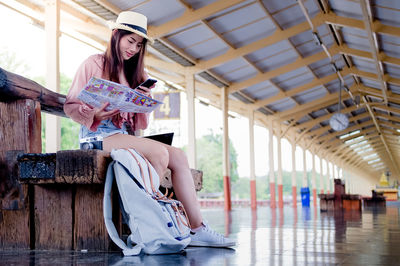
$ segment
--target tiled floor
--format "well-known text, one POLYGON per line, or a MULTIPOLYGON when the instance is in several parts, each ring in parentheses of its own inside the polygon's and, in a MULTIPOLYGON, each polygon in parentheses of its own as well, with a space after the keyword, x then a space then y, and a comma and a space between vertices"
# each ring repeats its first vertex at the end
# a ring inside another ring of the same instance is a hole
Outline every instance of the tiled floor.
POLYGON ((189 248, 183 254, 133 257, 122 257, 120 253, 76 252, 28 251, 0 251, 0 265, 149 265, 296 265, 400 265, 400 222, 399 218, 400 204, 390 202, 386 209, 374 210, 364 210, 360 212, 330 212, 320 213, 318 209, 300 207, 296 209, 286 205, 282 210, 265 207, 260 207, 256 212, 246 208, 237 208, 230 212, 225 212, 220 209, 203 209, 203 215, 217 231, 224 233, 237 240, 239 244, 235 249, 189 248))

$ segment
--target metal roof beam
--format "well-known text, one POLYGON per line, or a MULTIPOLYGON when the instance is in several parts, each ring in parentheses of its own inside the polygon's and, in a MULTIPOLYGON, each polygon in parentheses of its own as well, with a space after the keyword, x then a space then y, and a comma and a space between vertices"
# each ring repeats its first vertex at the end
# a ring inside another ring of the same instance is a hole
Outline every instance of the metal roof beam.
MULTIPOLYGON (((337 26, 343 27, 358 28, 356 29, 366 30, 365 27, 363 20, 361 20, 345 17, 339 16, 333 13, 326 13, 328 14, 323 14, 321 19, 325 22, 325 23, 330 24, 337 26)), ((391 26, 387 25, 383 25, 380 21, 376 21, 372 22, 372 31, 381 34, 389 35, 397 37, 400 37, 400 27, 391 26)))
MULTIPOLYGON (((335 103, 336 102, 337 104, 339 94, 338 92, 326 95, 322 98, 318 99, 288 110, 278 113, 277 112, 277 117, 283 120, 288 117, 292 118, 298 116, 296 117, 301 117, 305 115, 306 113, 319 110, 323 107, 331 105, 335 103)), ((346 100, 346 99, 350 98, 350 95, 344 95, 343 97, 342 95, 342 100, 346 100)), ((354 86, 348 89, 354 93, 355 91, 356 86, 352 85, 354 86)))
POLYGON ((392 172, 394 172, 398 175, 400 174, 399 170, 397 166, 397 163, 394 158, 391 151, 388 146, 386 142, 385 137, 382 135, 380 127, 375 117, 374 113, 372 109, 369 105, 364 95, 362 98, 362 99, 366 105, 367 108, 369 113, 370 113, 372 119, 377 130, 380 135, 380 136, 382 143, 385 147, 386 151, 389 156, 394 168, 392 168, 392 172))
POLYGON ((320 52, 304 58, 298 58, 293 62, 276 69, 260 74, 258 74, 252 78, 243 81, 230 84, 229 89, 229 93, 233 93, 240 90, 259 83, 273 78, 301 67, 308 65, 326 58, 326 54, 324 52, 320 52))
POLYGON ((219 0, 214 2, 196 10, 188 9, 181 16, 177 18, 162 24, 159 26, 149 26, 148 29, 149 33, 155 38, 160 38, 170 32, 195 22, 206 18, 218 12, 220 12, 242 2, 242 0, 233 0, 227 1, 223 0, 219 0))
MULTIPOLYGON (((336 45, 332 47, 332 51, 338 53, 352 56, 364 58, 372 60, 374 60, 373 55, 369 52, 357 49, 351 48, 347 45, 345 44, 341 44, 343 45, 336 45)), ((383 62, 384 63, 400 66, 400 59, 395 57, 388 56, 387 54, 382 51, 381 50, 377 56, 378 60, 383 62)))
MULTIPOLYGON (((351 74, 361 77, 368 78, 366 79, 378 80, 378 78, 376 74, 369 72, 360 70, 354 67, 352 67, 349 69, 351 74)), ((400 86, 400 79, 398 78, 391 77, 387 74, 385 74, 383 78, 385 82, 391 83, 395 85, 400 86)))
POLYGON ((92 0, 101 6, 107 9, 112 12, 116 15, 117 15, 121 12, 124 10, 122 10, 108 1, 100 0, 92 0))
MULTIPOLYGON (((208 60, 199 60, 195 67, 195 71, 200 72, 211 68, 229 61, 241 56, 248 54, 263 48, 287 39, 310 29, 308 23, 304 22, 284 30, 277 29, 273 34, 264 38, 239 48, 234 49, 230 49, 225 53, 221 55, 208 60)), ((317 25, 321 25, 323 22, 320 18, 320 14, 313 18, 319 23, 315 22, 317 25)))
POLYGON ((378 58, 379 50, 376 35, 372 30, 371 23, 373 18, 372 17, 371 12, 369 12, 370 8, 369 0, 364 1, 362 0, 360 3, 363 15, 363 18, 369 41, 376 69, 379 83, 380 83, 383 97, 385 103, 387 104, 388 101, 387 96, 387 89, 388 91, 387 84, 383 81, 384 71, 382 65, 378 58))
POLYGON ((273 96, 266 99, 255 101, 253 109, 255 110, 259 108, 279 100, 285 97, 290 97, 314 87, 321 86, 336 79, 337 79, 337 77, 336 73, 329 75, 322 78, 316 78, 314 79, 310 82, 287 91, 281 91, 277 94, 273 96))

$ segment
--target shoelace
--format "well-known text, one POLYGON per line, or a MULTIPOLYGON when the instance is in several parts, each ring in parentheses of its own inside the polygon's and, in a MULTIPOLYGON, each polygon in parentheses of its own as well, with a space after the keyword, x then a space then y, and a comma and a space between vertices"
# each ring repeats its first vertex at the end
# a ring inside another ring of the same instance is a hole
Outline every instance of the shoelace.
POLYGON ((219 241, 224 242, 225 238, 223 235, 217 232, 212 229, 207 225, 205 225, 203 229, 204 230, 212 235, 213 235, 217 237, 219 241))

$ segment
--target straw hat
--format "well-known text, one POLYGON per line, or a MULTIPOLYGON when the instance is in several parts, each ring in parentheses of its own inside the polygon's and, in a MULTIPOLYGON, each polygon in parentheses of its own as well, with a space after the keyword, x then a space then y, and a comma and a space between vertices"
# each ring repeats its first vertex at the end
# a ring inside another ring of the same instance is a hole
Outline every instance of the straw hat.
POLYGON ((152 44, 154 41, 152 38, 147 35, 147 17, 142 14, 136 12, 130 11, 124 11, 119 14, 117 19, 116 22, 110 21, 108 23, 110 28, 113 29, 120 29, 129 31, 137 34, 145 38, 151 42, 152 44))

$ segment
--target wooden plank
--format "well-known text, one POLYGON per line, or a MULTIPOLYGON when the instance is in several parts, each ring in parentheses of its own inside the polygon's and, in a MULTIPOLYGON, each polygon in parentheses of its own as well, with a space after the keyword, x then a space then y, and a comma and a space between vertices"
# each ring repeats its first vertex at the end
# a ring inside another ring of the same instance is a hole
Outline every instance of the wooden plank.
POLYGON ((20 183, 29 183, 33 184, 48 183, 54 183, 55 181, 56 157, 56 153, 44 153, 46 154, 38 153, 27 153, 18 155, 18 178, 20 183))
POLYGON ((80 184, 104 184, 106 173, 108 165, 111 160, 110 153, 100 150, 68 150, 66 151, 58 151, 56 157, 56 169, 55 180, 57 183, 80 184))
POLYGON ((110 250, 112 246, 104 223, 103 212, 103 203, 104 187, 101 185, 80 185, 76 187, 74 214, 74 219, 75 223, 74 228, 74 249, 79 250, 83 249, 92 250, 100 250, 105 251, 110 250))
POLYGON ((19 192, 23 199, 25 203, 20 209, 0 209, 0 249, 26 249, 30 248, 30 240, 31 238, 29 228, 30 221, 29 212, 28 185, 23 185, 19 192))
MULTIPOLYGON (((107 169, 108 165, 111 160, 110 153, 100 150, 67 150, 65 151, 59 151, 55 154, 24 154, 19 157, 19 178, 21 183, 38 184, 50 184, 54 183, 65 184, 104 184, 107 169)), ((200 191, 202 187, 202 180, 203 172, 195 169, 191 169, 192 178, 193 178, 196 190, 200 191)), ((160 179, 160 185, 168 189, 172 188, 171 170, 167 169, 163 178, 160 179)))
POLYGON ((53 92, 49 90, 37 83, 31 80, 16 74, 12 73, 0 68, 0 102, 13 101, 17 99, 31 99, 41 103, 41 108, 42 110, 55 115, 66 117, 66 116, 63 110, 63 105, 66 99, 66 96, 58 93, 53 92))
POLYGON ((73 197, 73 191, 72 186, 60 185, 45 186, 37 185, 34 188, 34 213, 35 235, 35 249, 47 249, 68 250, 72 249, 73 239, 73 215, 72 211, 73 197))
POLYGON ((29 206, 31 202, 27 192, 31 190, 28 185, 21 185, 17 182, 16 163, 16 156, 21 152, 27 153, 28 152, 36 153, 41 152, 40 123, 40 104, 31 100, 20 100, 7 103, 0 102, 0 112, 1 116, 0 123, 0 249, 9 248, 29 248, 31 244, 29 206))

